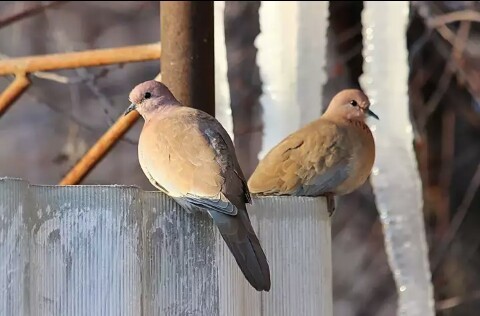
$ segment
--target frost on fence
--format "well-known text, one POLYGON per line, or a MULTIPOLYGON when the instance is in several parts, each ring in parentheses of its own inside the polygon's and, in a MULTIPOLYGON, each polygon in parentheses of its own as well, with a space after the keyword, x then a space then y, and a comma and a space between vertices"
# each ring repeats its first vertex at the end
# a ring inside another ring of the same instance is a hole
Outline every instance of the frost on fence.
POLYGON ((366 0, 362 18, 364 42, 364 74, 361 79, 362 86, 373 103, 373 110, 380 116, 380 121, 371 121, 376 143, 376 160, 372 177, 372 182, 382 223, 384 228, 386 250, 396 284, 399 297, 398 315, 423 316, 434 315, 432 287, 422 209, 421 185, 412 143, 412 127, 409 120, 408 107, 408 63, 406 39, 406 28, 408 21, 408 9, 409 3, 405 1, 380 3, 366 0))
POLYGON ((236 263, 209 217, 203 213, 188 214, 169 198, 159 192, 145 192, 134 187, 120 186, 35 186, 21 180, 0 179, 0 315, 188 315, 237 315, 332 315, 330 223, 323 199, 273 198, 257 199, 249 210, 253 224, 268 258, 272 274, 272 290, 267 293, 256 292, 245 280, 236 263))

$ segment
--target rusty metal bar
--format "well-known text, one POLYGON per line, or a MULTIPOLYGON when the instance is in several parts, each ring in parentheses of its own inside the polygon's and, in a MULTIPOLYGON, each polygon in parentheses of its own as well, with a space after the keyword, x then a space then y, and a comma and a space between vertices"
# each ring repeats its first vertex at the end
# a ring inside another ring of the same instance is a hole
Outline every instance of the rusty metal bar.
POLYGON ((113 146, 135 123, 139 117, 138 111, 132 111, 131 113, 117 120, 110 128, 90 149, 59 183, 61 185, 71 185, 79 183, 101 160, 113 146))
POLYGON ((200 109, 212 115, 215 115, 214 69, 214 12, 213 1, 161 1, 161 36, 163 52, 162 54, 161 69, 163 76, 162 80, 172 91, 179 101, 185 105, 200 109))
POLYGON ((10 84, 3 92, 0 96, 0 118, 4 114, 11 104, 17 100, 30 85, 30 81, 25 73, 20 73, 15 75, 15 79, 10 84))
POLYGON ((0 61, 0 76, 10 74, 21 72, 27 73, 39 71, 47 71, 51 70, 101 66, 105 65, 145 61, 159 59, 161 54, 161 47, 160 43, 105 49, 92 50, 80 52, 34 56, 8 59, 0 61))
MULTIPOLYGON (((136 122, 140 116, 137 111, 133 111, 126 116, 121 116, 114 125, 111 126, 107 132, 105 132, 102 136, 90 149, 59 183, 59 185, 72 185, 77 184, 83 180, 88 174, 101 160, 108 152, 120 139, 136 122)), ((155 80, 160 81, 162 80, 161 74, 158 74, 155 80)))

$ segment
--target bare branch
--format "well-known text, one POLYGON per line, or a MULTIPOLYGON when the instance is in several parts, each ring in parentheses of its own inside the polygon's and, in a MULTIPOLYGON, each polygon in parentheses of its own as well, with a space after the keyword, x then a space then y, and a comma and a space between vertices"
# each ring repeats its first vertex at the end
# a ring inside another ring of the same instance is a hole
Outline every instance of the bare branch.
POLYGON ((454 308, 462 304, 468 303, 476 300, 480 300, 480 291, 477 290, 468 295, 463 297, 459 296, 454 297, 442 300, 443 301, 438 301, 436 304, 436 309, 437 311, 441 311, 454 308))
POLYGON ((443 26, 450 23, 461 21, 480 22, 480 13, 472 10, 465 10, 461 11, 457 11, 444 14, 440 15, 427 19, 427 25, 431 27, 438 27, 443 26))
POLYGON ((440 179, 441 194, 440 196, 443 201, 438 205, 438 218, 437 231, 439 236, 444 235, 446 231, 448 231, 450 215, 449 213, 450 203, 450 191, 449 191, 452 181, 453 169, 455 154, 455 131, 456 119, 455 112, 450 107, 443 111, 442 120, 442 134, 444 135, 441 140, 442 144, 441 147, 441 168, 439 177, 440 179))
POLYGON ((38 4, 27 8, 20 12, 15 13, 11 15, 3 17, 0 17, 0 28, 1 28, 23 19, 35 15, 53 7, 68 3, 70 1, 52 1, 45 4, 38 4))
POLYGON ((467 214, 473 200, 480 186, 480 164, 478 164, 476 171, 470 182, 461 204, 458 208, 450 225, 449 231, 445 234, 443 239, 440 245, 439 250, 436 257, 432 262, 432 274, 437 269, 449 247, 456 235, 467 214))
MULTIPOLYGON (((120 117, 116 122, 90 149, 81 159, 69 172, 61 181, 59 185, 71 185, 79 183, 100 161, 123 135, 133 126, 140 116, 137 111, 133 111, 129 115, 120 117)), ((161 73, 154 79, 161 82, 161 73)))
POLYGON ((456 60, 459 60, 463 54, 469 34, 470 30, 470 22, 462 22, 462 23, 458 32, 458 36, 454 36, 453 48, 451 53, 451 57, 446 63, 443 74, 439 80, 438 84, 436 89, 430 98, 427 102, 425 106, 424 115, 420 125, 424 129, 427 121, 427 120, 436 109, 441 100, 448 89, 449 84, 450 85, 453 75, 458 68, 456 66, 456 60))
POLYGON ((113 146, 134 124, 138 120, 139 116, 138 112, 134 111, 128 115, 120 118, 90 149, 65 177, 61 180, 60 185, 72 185, 80 182, 88 173, 108 152, 113 146))

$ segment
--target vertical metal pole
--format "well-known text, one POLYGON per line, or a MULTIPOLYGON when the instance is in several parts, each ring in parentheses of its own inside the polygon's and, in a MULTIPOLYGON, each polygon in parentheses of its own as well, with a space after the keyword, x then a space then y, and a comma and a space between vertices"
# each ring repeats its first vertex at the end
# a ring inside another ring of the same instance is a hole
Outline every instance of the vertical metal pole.
POLYGON ((162 58, 161 62, 162 82, 168 86, 179 101, 185 105, 200 109, 212 115, 215 115, 214 72, 214 12, 213 1, 161 1, 160 15, 161 19, 162 58))

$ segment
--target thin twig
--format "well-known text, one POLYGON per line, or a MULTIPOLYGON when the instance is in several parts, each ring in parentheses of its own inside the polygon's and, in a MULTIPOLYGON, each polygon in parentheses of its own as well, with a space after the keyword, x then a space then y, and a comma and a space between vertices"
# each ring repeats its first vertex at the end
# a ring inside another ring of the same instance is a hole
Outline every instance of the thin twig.
MULTIPOLYGON (((68 120, 68 131, 65 143, 64 143, 60 152, 53 160, 53 161, 57 163, 77 161, 80 156, 85 152, 87 146, 84 140, 79 136, 80 126, 71 120, 68 120)), ((77 108, 80 106, 79 93, 79 85, 67 85, 70 91, 70 95, 72 107, 77 108)))
MULTIPOLYGON (((412 4, 418 8, 418 11, 417 11, 420 15, 426 22, 425 24, 429 29, 437 31, 441 36, 444 39, 448 42, 453 46, 455 45, 456 34, 446 25, 444 24, 439 24, 435 26, 428 22, 435 18, 428 15, 427 16, 427 11, 429 11, 428 7, 421 1, 413 1, 412 4)), ((443 14, 442 14, 438 16, 443 16, 443 14)))
POLYGON ((38 78, 41 79, 52 81, 59 83, 66 84, 72 83, 72 82, 71 78, 52 72, 36 72, 31 75, 33 75, 38 78))
MULTIPOLYGON (((471 23, 468 21, 466 22, 462 22, 459 29, 457 38, 456 37, 452 51, 452 59, 448 60, 448 64, 452 64, 455 59, 459 59, 462 55, 466 45, 466 41, 469 36, 471 23)), ((440 248, 440 253, 439 257, 443 258, 444 254, 441 252, 446 252, 451 242, 455 236, 459 227, 467 213, 468 206, 466 210, 461 209, 466 213, 463 215, 461 215, 461 219, 458 223, 454 222, 459 212, 455 213, 455 217, 450 226, 449 233, 446 234, 446 240, 440 248)), ((435 262, 435 269, 439 265, 441 258, 440 261, 435 262)), ((447 194, 448 188, 442 187, 446 191, 442 193, 447 194)), ((444 177, 442 177, 442 181, 445 181, 444 177)), ((447 91, 447 87, 445 87, 445 92, 447 91)), ((479 173, 480 171, 480 164, 479 166, 479 173)), ((453 72, 449 73, 453 75, 453 72)), ((454 149, 448 149, 452 151, 454 149)), ((472 183, 474 180, 472 178, 472 183)), ((480 178, 480 172, 479 175, 480 178)))
POLYGON ((427 25, 431 27, 438 27, 447 24, 460 21, 480 22, 480 13, 472 10, 465 10, 461 11, 458 11, 447 13, 427 19, 427 25))
POLYGON ((46 71, 62 69, 68 69, 86 67, 92 67, 116 64, 154 60, 160 59, 161 51, 160 43, 105 49, 90 50, 79 52, 45 55, 14 58, 0 61, 0 76, 15 73, 21 71, 27 73, 42 71, 46 71))
POLYGON ((441 196, 443 200, 439 208, 439 212, 437 229, 438 236, 443 236, 447 230, 449 219, 450 197, 450 191, 449 193, 453 171, 453 164, 455 152, 455 127, 456 119, 455 114, 451 108, 447 108, 443 114, 442 119, 442 131, 441 160, 440 185, 442 193, 441 196))
POLYGON ((61 181, 58 185, 71 185, 79 183, 101 160, 116 143, 135 123, 138 120, 139 116, 138 112, 134 111, 128 115, 120 118, 90 149, 81 159, 69 172, 61 181))
POLYGON ((453 46, 452 50, 451 57, 446 63, 443 73, 437 85, 436 89, 430 98, 427 102, 425 106, 424 115, 420 126, 424 129, 427 122, 427 120, 436 109, 441 100, 448 89, 456 69, 455 65, 456 65, 455 61, 462 55, 466 45, 466 42, 469 36, 470 28, 470 22, 462 22, 462 23, 458 32, 458 36, 455 36, 455 41, 453 42, 453 46))
POLYGON ((363 48, 363 44, 361 43, 358 44, 350 49, 349 51, 342 54, 337 55, 337 59, 342 62, 345 63, 349 62, 350 60, 359 54, 361 54, 363 48))
MULTIPOLYGON (((101 89, 97 86, 93 80, 89 80, 84 84, 86 84, 90 91, 98 98, 100 102, 99 103, 103 110, 107 119, 107 124, 110 125, 114 124, 115 120, 110 116, 110 112, 114 107, 109 98, 102 93, 101 89)), ((85 77, 89 75, 88 71, 84 68, 78 68, 74 70, 82 77, 85 77)))
POLYGON ((466 48, 469 37, 471 27, 471 23, 470 21, 466 21, 461 23, 459 30, 455 39, 454 44, 452 50, 452 56, 454 60, 455 61, 464 59, 463 58, 464 52, 466 48))
POLYGON ((361 34, 362 30, 362 26, 361 22, 358 23, 350 27, 339 34, 337 36, 335 40, 337 45, 343 44, 344 43, 358 35, 361 34))
MULTIPOLYGON (((475 105, 469 105, 464 103, 466 102, 458 102, 457 98, 453 96, 449 96, 449 100, 450 99, 452 103, 450 104, 456 104, 458 105, 454 107, 454 110, 460 115, 461 115, 464 120, 474 127, 478 129, 480 129, 480 117, 478 113, 474 108, 475 105)), ((472 101, 475 102, 477 101, 472 101)))
MULTIPOLYGON (((61 185, 72 185, 77 184, 84 179, 87 175, 101 160, 108 152, 131 127, 133 126, 140 116, 137 111, 133 111, 129 115, 120 117, 113 126, 111 126, 107 132, 101 137, 59 183, 61 185)), ((161 82, 161 73, 154 79, 161 82)))
POLYGON ((409 57, 408 55, 409 62, 409 66, 411 66, 413 62, 417 55, 421 52, 424 47, 429 41, 432 33, 432 29, 426 29, 419 39, 418 39, 414 42, 409 50, 409 57))
POLYGON ((443 97, 451 82, 453 75, 452 65, 452 61, 447 61, 444 68, 442 75, 440 78, 435 90, 432 95, 426 103, 424 107, 424 110, 420 119, 419 117, 420 125, 419 123, 421 129, 425 129, 428 119, 435 111, 438 105, 443 97))
MULTIPOLYGON (((54 72, 35 72, 30 75, 43 79, 53 81, 59 83, 72 85, 82 83, 94 82, 100 78, 105 76, 109 71, 108 69, 104 69, 104 70, 97 74, 91 74, 87 72, 84 76, 74 77, 69 77, 58 74, 54 72)), ((41 101, 35 96, 30 93, 26 93, 30 98, 36 102, 43 104, 51 109, 60 115, 64 115, 70 120, 86 130, 93 132, 99 132, 100 130, 89 126, 77 118, 72 114, 57 108, 45 102, 41 101)), ((127 137, 125 137, 120 140, 132 145, 138 144, 138 142, 127 137)), ((0 59, 6 59, 11 58, 4 54, 0 53, 0 59)), ((110 126, 115 122, 108 116, 108 125, 110 126)), ((13 79, 15 78, 13 75, 13 79)))
POLYGON ((452 45, 454 44, 456 36, 454 32, 450 30, 447 26, 440 26, 436 28, 436 30, 441 36, 444 39, 452 45))
MULTIPOLYGON (((60 109, 45 102, 38 99, 38 97, 31 93, 34 86, 25 92, 25 96, 36 103, 44 105, 60 115, 64 115, 67 119, 75 123, 82 128, 88 131, 94 133, 98 133, 102 131, 98 128, 94 128, 90 126, 83 122, 71 113, 68 113, 67 111, 60 109)), ((132 140, 124 136, 120 141, 133 145, 137 145, 139 141, 132 140)), ((13 79, 6 79, 11 81, 12 83, 15 78, 14 76, 13 79)))
POLYGON ((51 1, 50 3, 44 4, 40 4, 27 8, 20 12, 17 12, 11 15, 4 17, 0 17, 0 28, 4 27, 13 23, 32 16, 42 12, 50 8, 60 5, 68 3, 70 1, 51 1))
MULTIPOLYGON (((440 180, 442 192, 443 202, 440 208, 439 224, 437 231, 442 235, 443 235, 447 226, 449 217, 450 197, 449 190, 451 182, 452 172, 452 164, 454 159, 455 137, 455 115, 451 109, 447 109, 443 116, 443 125, 442 132, 444 135, 441 148, 442 148, 442 170, 440 174, 440 180)), ((461 23, 452 51, 452 58, 455 60, 462 58, 466 43, 469 36, 471 23, 469 21, 461 23)))
POLYGON ((466 303, 474 301, 480 299, 480 291, 477 290, 468 295, 464 297, 459 296, 446 299, 437 302, 435 307, 437 311, 441 311, 453 308, 466 303))
POLYGON ((438 267, 450 245, 457 233, 466 216, 472 202, 480 186, 480 164, 479 162, 475 173, 471 180, 463 199, 454 216, 450 225, 450 229, 445 235, 442 242, 440 244, 439 250, 435 259, 436 260, 432 260, 432 273, 434 273, 438 267))
MULTIPOLYGON (((98 78, 107 74, 108 74, 108 70, 103 70, 100 76, 94 77, 93 80, 87 79, 92 77, 87 68, 75 68, 74 70, 80 78, 85 79, 84 81, 86 85, 89 89, 99 100, 99 105, 102 109, 106 117, 107 124, 110 126, 114 124, 115 120, 110 116, 110 111, 114 109, 113 105, 108 97, 102 93, 101 89, 96 84, 98 78)), ((62 44, 62 51, 66 51, 71 52, 75 50, 74 46, 63 29, 59 29, 58 31, 54 32, 58 38, 58 42, 62 44)), ((46 14, 46 17, 49 18, 49 14, 46 14)))

